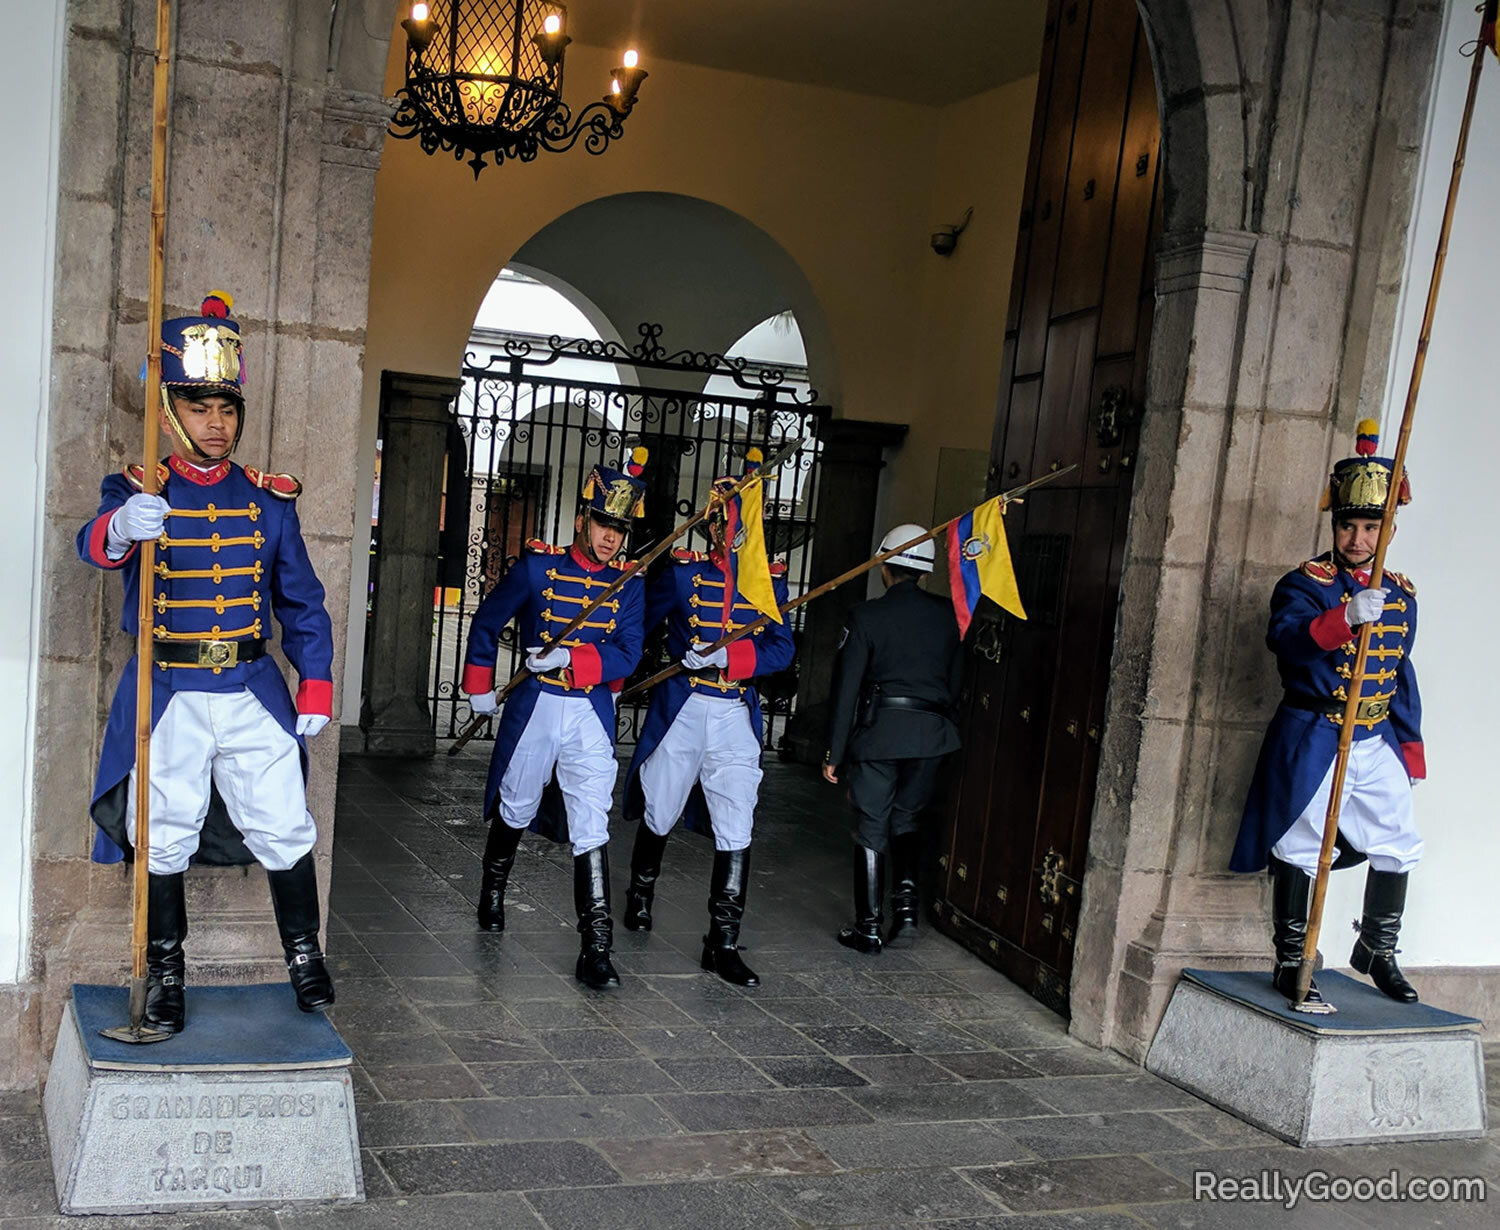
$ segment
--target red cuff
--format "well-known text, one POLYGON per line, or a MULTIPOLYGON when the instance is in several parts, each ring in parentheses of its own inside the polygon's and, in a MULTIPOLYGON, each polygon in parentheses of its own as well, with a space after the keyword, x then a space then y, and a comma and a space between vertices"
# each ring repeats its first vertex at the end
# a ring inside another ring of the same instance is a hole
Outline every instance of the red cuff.
POLYGON ((482 666, 466 662, 460 685, 461 689, 464 693, 472 695, 494 690, 495 671, 493 666, 482 666))
POLYGON ((1312 620, 1308 630, 1311 637, 1321 650, 1330 651, 1336 649, 1352 640, 1354 635, 1350 627, 1342 604, 1323 613, 1312 620))
POLYGON ((576 687, 585 687, 603 682, 602 658, 596 646, 589 644, 570 647, 571 663, 570 668, 572 685, 576 687))
POLYGON ((746 637, 730 643, 726 648, 728 658, 725 673, 729 679, 736 681, 753 677, 756 673, 758 655, 753 643, 746 637))
POLYGON ((1409 777, 1414 780, 1423 780, 1426 776, 1424 743, 1419 742, 1410 742, 1401 744, 1402 751, 1409 777))
POLYGON ((137 544, 133 541, 124 555, 118 559, 111 559, 106 552, 108 529, 114 511, 105 514, 101 514, 93 521, 88 538, 88 550, 92 562, 105 569, 119 569, 136 553, 137 544))
POLYGON ((332 682, 327 680, 306 679, 301 682, 296 697, 296 708, 299 715, 316 714, 331 718, 332 714, 332 682))

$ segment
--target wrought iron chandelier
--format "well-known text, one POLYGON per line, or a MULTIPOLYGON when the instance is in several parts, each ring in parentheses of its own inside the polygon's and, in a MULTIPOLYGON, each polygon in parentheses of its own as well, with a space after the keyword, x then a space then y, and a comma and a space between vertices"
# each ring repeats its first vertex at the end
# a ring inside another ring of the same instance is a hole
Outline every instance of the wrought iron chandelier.
POLYGON ((490 156, 497 167, 507 159, 530 161, 541 151, 563 152, 581 140, 590 154, 601 154, 620 136, 646 72, 638 66, 637 52, 628 50, 612 75, 611 92, 576 115, 562 100, 564 56, 568 43, 565 6, 548 0, 437 0, 412 4, 410 16, 401 23, 407 35, 405 86, 396 93, 397 109, 390 123, 390 134, 401 139, 417 138, 424 153, 451 150, 459 161, 467 154, 476 179, 490 156))

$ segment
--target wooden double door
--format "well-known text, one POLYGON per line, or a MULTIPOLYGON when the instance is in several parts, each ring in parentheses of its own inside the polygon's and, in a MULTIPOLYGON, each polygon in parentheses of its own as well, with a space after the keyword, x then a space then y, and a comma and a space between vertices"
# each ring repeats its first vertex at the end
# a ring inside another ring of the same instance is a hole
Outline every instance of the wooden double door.
POLYGON ((1099 758, 1153 307, 1154 254, 1159 226, 1159 123, 1155 85, 1146 41, 1133 0, 1051 0, 1047 22, 1004 347, 1004 362, 990 466, 990 492, 1077 466, 1010 509, 1006 520, 1027 621, 1017 620, 985 602, 969 632, 961 721, 964 746, 951 781, 939 857, 939 925, 1065 1015, 1099 758))

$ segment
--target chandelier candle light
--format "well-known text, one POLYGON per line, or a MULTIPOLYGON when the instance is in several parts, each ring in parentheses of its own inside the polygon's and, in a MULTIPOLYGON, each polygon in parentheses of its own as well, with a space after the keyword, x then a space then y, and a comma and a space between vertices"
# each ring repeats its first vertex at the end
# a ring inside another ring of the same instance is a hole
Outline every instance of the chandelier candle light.
POLYGON ((564 57, 571 39, 565 31, 566 13, 562 5, 545 0, 436 0, 432 3, 414 3, 402 25, 407 37, 405 86, 396 93, 397 108, 390 125, 391 135, 401 139, 417 138, 424 152, 451 151, 459 161, 466 155, 477 179, 489 156, 498 166, 508 158, 531 162, 540 151, 564 152, 582 139, 588 152, 599 155, 620 135, 646 75, 635 50, 626 51, 621 65, 612 70, 610 92, 575 116, 562 99, 564 57))

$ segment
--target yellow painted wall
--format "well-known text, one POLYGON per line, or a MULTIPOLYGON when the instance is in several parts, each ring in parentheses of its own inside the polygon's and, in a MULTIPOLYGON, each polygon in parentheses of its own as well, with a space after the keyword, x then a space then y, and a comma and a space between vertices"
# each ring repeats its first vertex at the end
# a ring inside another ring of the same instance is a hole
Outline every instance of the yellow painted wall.
MULTIPOLYGON (((365 365, 362 455, 371 473, 381 370, 456 375, 475 312, 494 276, 532 235, 568 211, 591 200, 626 192, 672 192, 709 201, 734 211, 774 238, 800 267, 822 305, 837 373, 812 373, 841 416, 911 423, 911 438, 887 473, 888 506, 898 518, 924 521, 932 508, 939 447, 988 448, 1036 78, 1031 78, 940 109, 680 64, 642 62, 651 73, 622 139, 600 158, 576 149, 484 171, 476 183, 470 168, 447 154, 424 155, 415 141, 388 140, 378 176, 365 365), (956 253, 945 260, 932 254, 927 237, 937 224, 956 220, 971 203, 976 214, 956 253)), ((565 97, 576 108, 601 95, 616 53, 575 44, 568 52, 565 97)), ((356 551, 345 712, 357 712, 363 637, 365 559, 356 551)), ((399 29, 387 81, 388 93, 400 86, 399 29)), ((355 516, 368 520, 369 494, 355 516)))

